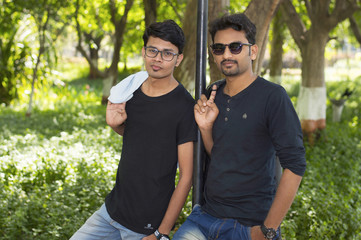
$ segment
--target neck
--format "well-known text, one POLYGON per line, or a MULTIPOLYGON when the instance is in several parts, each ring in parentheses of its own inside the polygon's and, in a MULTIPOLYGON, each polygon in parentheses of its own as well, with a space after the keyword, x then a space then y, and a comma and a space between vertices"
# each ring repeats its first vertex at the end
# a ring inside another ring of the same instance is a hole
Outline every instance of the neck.
POLYGON ((178 82, 175 80, 173 76, 172 76, 168 78, 163 78, 159 79, 153 78, 149 76, 147 80, 143 83, 141 89, 143 93, 149 96, 154 97, 160 96, 168 93, 174 89, 178 86, 178 82))
POLYGON ((246 76, 243 75, 237 76, 226 77, 226 84, 224 89, 224 93, 232 97, 245 89, 257 78, 257 75, 253 73, 250 74, 246 76))

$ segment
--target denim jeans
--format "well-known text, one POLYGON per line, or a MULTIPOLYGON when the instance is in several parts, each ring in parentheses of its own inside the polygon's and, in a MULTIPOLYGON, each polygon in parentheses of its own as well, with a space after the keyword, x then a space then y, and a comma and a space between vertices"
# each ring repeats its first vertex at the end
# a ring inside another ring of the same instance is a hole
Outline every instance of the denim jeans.
POLYGON ((107 212, 105 204, 103 204, 100 209, 95 212, 85 223, 69 240, 109 240, 140 240, 147 235, 137 233, 132 231, 121 225, 117 222, 112 219, 107 212))
MULTIPOLYGON (((237 220, 228 218, 222 219, 214 217, 210 215, 203 211, 200 205, 195 205, 194 209, 187 219, 178 230, 174 235, 173 240, 214 240, 218 239, 223 240, 251 240, 251 227, 248 227, 239 223, 237 220)), ((277 232, 279 236, 279 229, 277 232)), ((278 240, 278 237, 274 238, 278 240)))
POLYGON ((237 220, 233 219, 220 219, 212 216, 203 211, 199 205, 196 205, 191 213, 183 224, 174 235, 173 240, 213 240, 217 239, 228 240, 250 240, 250 227, 245 226, 240 224, 237 220))

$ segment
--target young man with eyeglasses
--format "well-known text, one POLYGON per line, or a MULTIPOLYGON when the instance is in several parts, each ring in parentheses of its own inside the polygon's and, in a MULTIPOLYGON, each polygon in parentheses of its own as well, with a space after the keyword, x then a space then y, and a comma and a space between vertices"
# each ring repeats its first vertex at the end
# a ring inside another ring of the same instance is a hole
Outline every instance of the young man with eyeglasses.
POLYGON ((114 131, 123 136, 122 153, 118 168, 115 186, 106 198, 105 204, 87 220, 85 224, 71 238, 76 240, 81 239, 166 240, 185 202, 192 183, 193 159, 193 143, 196 139, 196 125, 194 117, 194 100, 188 92, 173 76, 173 71, 181 62, 183 58, 182 53, 185 41, 182 29, 172 19, 167 21, 154 23, 147 27, 143 36, 144 44, 142 51, 146 72, 141 72, 131 76, 131 80, 124 85, 126 89, 117 89, 125 79, 119 83, 111 94, 107 108, 106 119, 108 124, 114 131), (179 181, 175 188, 175 175, 179 164, 179 181), (122 99, 125 94, 130 96, 125 103, 122 99), (134 81, 138 81, 137 86, 134 81))
POLYGON ((256 75, 252 69, 252 63, 256 58, 258 49, 255 43, 256 26, 243 14, 225 15, 210 24, 210 32, 213 43, 211 47, 212 53, 217 66, 225 76, 225 80, 218 81, 210 87, 211 92, 208 99, 204 94, 194 107, 196 121, 200 130, 206 151, 210 157, 204 190, 204 204, 195 206, 191 214, 176 233, 173 239, 201 240, 216 239, 229 240, 233 239, 244 240, 280 239, 279 226, 291 205, 297 191, 306 167, 305 154, 302 138, 302 133, 298 117, 286 92, 281 86, 274 84, 256 75), (277 155, 284 170, 278 188, 275 176, 275 159, 277 155))

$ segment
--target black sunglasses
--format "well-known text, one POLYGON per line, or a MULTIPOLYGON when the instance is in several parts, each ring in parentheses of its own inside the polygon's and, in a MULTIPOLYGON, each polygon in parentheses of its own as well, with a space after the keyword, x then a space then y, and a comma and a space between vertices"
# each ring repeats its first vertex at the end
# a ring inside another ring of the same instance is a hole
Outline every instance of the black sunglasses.
POLYGON ((241 53, 242 49, 243 44, 244 45, 248 46, 252 46, 253 44, 237 42, 233 42, 229 44, 226 44, 217 43, 210 45, 211 48, 213 53, 216 55, 223 55, 227 46, 232 54, 237 54, 241 53))

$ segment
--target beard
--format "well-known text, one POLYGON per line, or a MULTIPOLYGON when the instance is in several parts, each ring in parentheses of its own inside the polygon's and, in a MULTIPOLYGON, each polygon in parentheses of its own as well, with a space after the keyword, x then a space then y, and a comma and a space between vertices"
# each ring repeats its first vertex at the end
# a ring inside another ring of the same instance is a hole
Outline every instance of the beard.
POLYGON ((221 69, 222 73, 226 76, 233 77, 231 76, 236 76, 240 74, 240 70, 238 64, 238 62, 234 60, 223 60, 221 63, 221 69), (230 68, 227 68, 229 67, 222 65, 228 62, 228 63, 230 62, 234 63, 234 66, 230 68))

